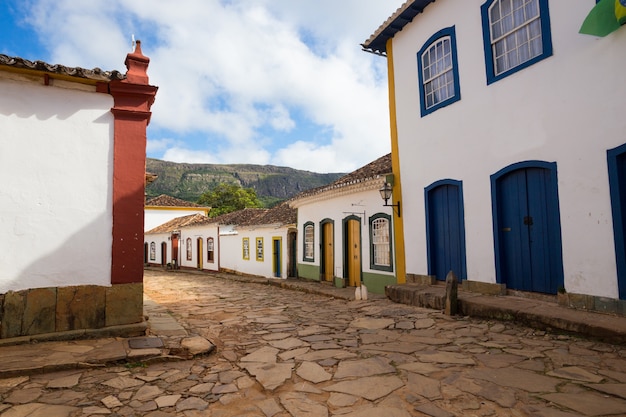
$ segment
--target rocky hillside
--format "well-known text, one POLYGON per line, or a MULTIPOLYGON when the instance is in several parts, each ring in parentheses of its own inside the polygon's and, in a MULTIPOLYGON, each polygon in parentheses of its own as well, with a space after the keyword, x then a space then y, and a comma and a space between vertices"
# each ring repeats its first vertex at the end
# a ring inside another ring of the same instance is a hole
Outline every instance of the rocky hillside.
POLYGON ((339 173, 322 174, 285 167, 266 165, 236 164, 229 165, 217 164, 200 164, 176 163, 148 158, 147 163, 147 172, 157 175, 157 179, 147 186, 147 197, 151 198, 163 194, 194 202, 205 192, 210 190, 219 183, 236 183, 245 188, 253 188, 256 192, 258 197, 268 206, 278 201, 290 198, 303 191, 330 183, 345 174, 339 173))

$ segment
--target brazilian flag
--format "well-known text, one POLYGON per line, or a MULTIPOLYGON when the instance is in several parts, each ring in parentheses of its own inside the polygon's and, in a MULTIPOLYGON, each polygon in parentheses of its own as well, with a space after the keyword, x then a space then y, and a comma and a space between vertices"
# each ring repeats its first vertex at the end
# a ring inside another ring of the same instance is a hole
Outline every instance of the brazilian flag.
POLYGON ((626 23, 626 0, 600 0, 587 16, 580 29, 579 33, 603 37, 613 32, 626 23))

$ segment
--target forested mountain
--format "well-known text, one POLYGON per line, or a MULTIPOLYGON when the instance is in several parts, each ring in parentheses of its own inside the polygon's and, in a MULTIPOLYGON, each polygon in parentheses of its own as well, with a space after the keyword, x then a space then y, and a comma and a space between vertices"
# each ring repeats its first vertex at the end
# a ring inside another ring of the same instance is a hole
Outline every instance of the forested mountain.
POLYGON ((303 191, 330 183, 344 175, 343 173, 333 173, 323 174, 286 167, 267 165, 237 164, 201 164, 177 163, 148 158, 146 172, 157 175, 157 179, 147 186, 146 192, 148 199, 163 194, 165 194, 195 203, 203 193, 210 190, 219 183, 236 183, 245 188, 253 188, 259 198, 266 206, 270 206, 276 202, 290 198, 303 191))

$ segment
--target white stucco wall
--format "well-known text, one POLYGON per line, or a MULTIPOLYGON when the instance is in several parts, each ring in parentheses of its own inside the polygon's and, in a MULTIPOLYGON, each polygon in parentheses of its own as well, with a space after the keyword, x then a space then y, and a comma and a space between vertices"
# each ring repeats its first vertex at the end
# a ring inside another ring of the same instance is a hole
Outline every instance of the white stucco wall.
MULTIPOLYGON (((202 239, 202 250, 201 254, 202 258, 201 265, 202 269, 215 271, 219 269, 218 230, 217 225, 206 225, 202 226, 194 226, 182 228, 180 233, 179 252, 179 263, 181 267, 198 268, 198 239, 202 239), (207 238, 212 237, 214 241, 214 262, 208 262, 207 245, 207 238), (191 260, 187 258, 187 238, 191 238, 191 260)), ((171 250, 171 242, 169 242, 169 247, 171 250)))
POLYGON ((179 217, 196 214, 206 215, 206 209, 182 208, 170 208, 172 209, 164 208, 146 208, 144 211, 144 231, 148 231, 169 221, 179 217))
POLYGON ((112 169, 113 117, 110 110, 113 105, 111 95, 43 85, 42 78, 30 83, 13 74, 8 78, 0 73, 0 177, 3 181, 0 190, 0 229, 4 232, 0 243, 0 294, 10 290, 77 285, 110 285, 112 233, 112 169))
MULTIPOLYGON (((369 221, 372 216, 381 213, 393 216, 391 207, 384 207, 378 190, 385 181, 381 178, 380 181, 364 190, 355 190, 351 192, 337 194, 329 198, 315 199, 305 203, 298 202, 298 236, 297 240, 298 256, 298 263, 320 266, 321 232, 320 222, 326 219, 334 221, 333 235, 334 241, 334 277, 344 277, 344 243, 343 220, 353 215, 361 218, 361 267, 363 272, 372 272, 377 274, 394 276, 396 272, 390 272, 370 269, 370 240, 369 221), (312 221, 314 225, 314 261, 304 261, 303 256, 304 224, 312 221)), ((391 259, 393 264, 395 258, 395 247, 392 246, 392 254, 391 259)))
POLYGON ((277 227, 267 226, 243 227, 239 226, 235 229, 225 229, 220 232, 220 266, 226 269, 235 271, 245 274, 255 275, 270 278, 279 278, 274 276, 273 261, 273 239, 281 239, 281 278, 287 278, 288 247, 287 242, 288 226, 277 227), (263 238, 263 260, 257 260, 256 251, 256 246, 257 238, 263 238), (250 254, 249 259, 243 259, 243 238, 248 238, 250 243, 250 254))
POLYGON ((407 265, 407 273, 427 274, 424 188, 441 179, 461 180, 463 184, 468 279, 486 282, 496 282, 494 246, 492 223, 490 175, 513 163, 529 160, 556 162, 557 167, 565 288, 570 292, 617 298, 617 283, 606 151, 626 142, 626 118, 623 113, 626 84, 624 78, 626 27, 605 38, 578 34, 581 23, 596 2, 592 0, 553 0, 549 2, 553 51, 552 56, 488 86, 486 80, 480 7, 484 0, 438 1, 429 6, 393 38, 395 89, 407 265), (436 31, 455 25, 457 45, 461 100, 420 118, 416 53, 436 31))

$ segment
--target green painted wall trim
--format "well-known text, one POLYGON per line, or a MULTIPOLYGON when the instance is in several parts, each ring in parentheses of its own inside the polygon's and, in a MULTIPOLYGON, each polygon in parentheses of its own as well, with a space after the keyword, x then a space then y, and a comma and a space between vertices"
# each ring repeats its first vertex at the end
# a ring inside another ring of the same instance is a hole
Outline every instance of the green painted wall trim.
POLYGON ((362 276, 363 283, 367 288, 368 292, 379 294, 385 294, 385 286, 390 285, 394 285, 398 283, 395 276, 385 275, 373 273, 368 273, 364 272, 362 276))
POLYGON ((299 263, 297 267, 298 269, 298 276, 301 278, 308 279, 316 281, 320 281, 320 267, 317 265, 313 265, 309 264, 299 263))

